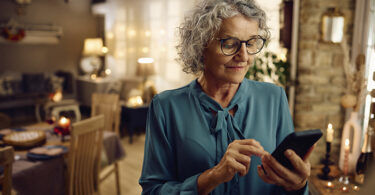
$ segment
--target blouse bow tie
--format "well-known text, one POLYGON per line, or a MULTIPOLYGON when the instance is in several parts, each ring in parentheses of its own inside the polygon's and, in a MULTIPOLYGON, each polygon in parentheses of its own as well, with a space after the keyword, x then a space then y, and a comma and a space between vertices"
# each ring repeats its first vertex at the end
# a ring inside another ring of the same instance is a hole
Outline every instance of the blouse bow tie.
MULTIPOLYGON (((216 165, 220 161, 226 151, 229 144, 236 139, 245 139, 245 138, 234 118, 229 112, 229 111, 237 107, 237 103, 231 106, 223 109, 221 108, 216 110, 212 107, 209 108, 210 111, 216 113, 216 115, 211 124, 210 128, 211 134, 216 137, 216 165)), ((237 173, 233 179, 225 184, 225 188, 226 194, 238 194, 237 189, 238 191, 238 183, 239 177, 237 173)))
POLYGON ((234 104, 226 108, 219 108, 216 106, 210 106, 205 108, 216 114, 210 126, 210 133, 216 137, 216 163, 218 163, 221 159, 225 152, 229 143, 230 143, 236 139, 244 139, 244 137, 237 123, 234 119, 234 117, 228 112, 231 110, 235 108, 236 108, 237 104, 234 104))

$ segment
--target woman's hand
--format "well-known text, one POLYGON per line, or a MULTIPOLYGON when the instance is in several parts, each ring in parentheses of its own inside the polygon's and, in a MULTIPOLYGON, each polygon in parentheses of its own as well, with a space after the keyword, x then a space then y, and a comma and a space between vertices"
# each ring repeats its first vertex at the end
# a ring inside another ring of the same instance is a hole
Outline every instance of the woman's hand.
POLYGON ((213 171, 215 171, 217 176, 221 181, 221 183, 227 182, 231 180, 237 172, 241 177, 247 174, 249 170, 250 166, 251 159, 251 155, 261 156, 267 154, 262 147, 259 142, 253 139, 247 139, 245 140, 236 140, 229 144, 225 153, 219 164, 214 167, 213 171))
POLYGON ((244 140, 236 140, 229 144, 225 153, 220 162, 214 167, 208 170, 201 174, 198 178, 198 188, 199 194, 206 194, 213 190, 217 186, 232 179, 237 172, 241 177, 247 174, 250 168, 251 156, 255 155, 260 157, 267 154, 262 147, 259 142, 253 139, 246 139, 244 140))
POLYGON ((292 171, 285 167, 280 164, 273 156, 269 154, 262 156, 262 163, 264 170, 258 165, 258 173, 262 180, 268 183, 277 185, 283 187, 287 191, 293 191, 301 189, 306 185, 307 180, 310 175, 311 166, 308 159, 315 145, 313 145, 302 160, 293 150, 289 149, 285 151, 284 155, 289 159, 295 170, 292 171))

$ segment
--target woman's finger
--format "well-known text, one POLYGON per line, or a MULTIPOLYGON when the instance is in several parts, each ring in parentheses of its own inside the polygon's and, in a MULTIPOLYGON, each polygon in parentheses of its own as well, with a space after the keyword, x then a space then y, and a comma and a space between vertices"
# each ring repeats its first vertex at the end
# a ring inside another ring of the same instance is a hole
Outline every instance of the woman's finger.
POLYGON ((258 174, 263 181, 270 184, 275 184, 275 182, 268 178, 264 171, 263 167, 262 169, 260 165, 258 165, 257 170, 258 174))
POLYGON ((246 172, 247 168, 247 167, 233 158, 228 158, 228 169, 233 169, 236 171, 234 172, 239 172, 241 176, 246 175, 247 171, 246 172))
POLYGON ((241 140, 236 140, 237 142, 243 145, 250 145, 259 146, 257 147, 263 148, 260 143, 261 142, 256 141, 258 140, 252 139, 243 139, 241 140))
POLYGON ((238 162, 239 162, 245 166, 246 168, 247 170, 249 166, 251 161, 251 157, 249 155, 245 155, 237 152, 238 151, 228 151, 228 155, 229 155, 233 158, 238 162))
POLYGON ((271 155, 268 155, 264 157, 264 164, 272 169, 275 174, 287 183, 294 184, 298 184, 302 181, 301 180, 300 176, 296 174, 287 168, 283 166, 271 155))
POLYGON ((308 162, 303 161, 293 150, 289 149, 285 151, 284 155, 288 158, 295 169, 303 178, 307 178, 310 174, 310 163, 308 162))
POLYGON ((239 145, 238 147, 238 151, 243 154, 251 156, 250 155, 262 156, 268 153, 261 147, 259 147, 251 145, 239 145))
POLYGON ((281 177, 276 173, 272 166, 273 166, 268 158, 271 156, 269 155, 265 155, 267 156, 262 157, 262 165, 264 169, 267 174, 267 177, 273 181, 274 181, 275 184, 282 186, 286 186, 287 184, 287 182, 281 177))

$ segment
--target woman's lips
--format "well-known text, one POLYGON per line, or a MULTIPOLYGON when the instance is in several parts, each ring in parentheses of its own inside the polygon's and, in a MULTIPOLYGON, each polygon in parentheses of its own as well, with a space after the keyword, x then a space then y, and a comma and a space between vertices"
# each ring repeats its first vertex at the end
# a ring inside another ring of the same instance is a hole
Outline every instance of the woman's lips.
POLYGON ((232 70, 240 70, 244 69, 245 66, 225 66, 225 68, 232 70))

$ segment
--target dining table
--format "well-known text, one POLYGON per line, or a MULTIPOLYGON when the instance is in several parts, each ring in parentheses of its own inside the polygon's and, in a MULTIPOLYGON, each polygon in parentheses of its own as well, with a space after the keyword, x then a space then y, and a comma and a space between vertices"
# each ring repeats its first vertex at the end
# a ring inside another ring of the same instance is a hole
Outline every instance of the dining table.
MULTIPOLYGON (((12 188, 16 191, 18 195, 60 195, 65 194, 66 186, 68 154, 68 150, 64 154, 56 156, 57 157, 46 159, 38 159, 30 158, 29 151, 32 148, 17 150, 16 147, 15 154, 15 160, 13 164, 12 177, 12 188)), ((116 133, 108 131, 103 131, 101 167, 104 167, 122 159, 125 157, 125 151, 121 142, 120 138, 116 133)), ((46 140, 43 146, 60 146, 69 148, 69 136, 63 140, 60 135, 55 134, 53 130, 54 126, 50 124, 42 122, 18 128, 11 129, 9 130, 17 131, 40 130, 46 132, 46 140)))

